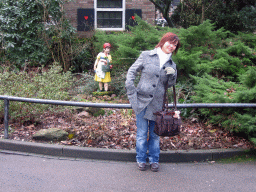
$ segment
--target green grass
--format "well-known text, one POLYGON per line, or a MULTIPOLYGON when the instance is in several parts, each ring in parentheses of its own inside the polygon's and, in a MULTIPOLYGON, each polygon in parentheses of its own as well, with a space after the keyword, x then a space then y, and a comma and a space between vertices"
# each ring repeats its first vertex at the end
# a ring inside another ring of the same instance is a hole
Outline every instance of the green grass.
POLYGON ((100 92, 93 92, 92 94, 95 96, 100 96, 109 95, 109 96, 113 94, 115 92, 111 91, 104 91, 100 92))
POLYGON ((251 150, 245 151, 245 153, 240 155, 229 158, 225 158, 217 160, 216 162, 219 163, 239 163, 252 162, 256 162, 256 150, 254 149, 255 150, 251 150))

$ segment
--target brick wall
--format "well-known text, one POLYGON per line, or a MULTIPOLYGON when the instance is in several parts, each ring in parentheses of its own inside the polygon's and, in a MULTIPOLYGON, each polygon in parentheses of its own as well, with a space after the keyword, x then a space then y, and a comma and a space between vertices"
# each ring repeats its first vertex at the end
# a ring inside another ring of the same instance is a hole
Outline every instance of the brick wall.
MULTIPOLYGON (((126 9, 141 9, 142 11, 142 19, 148 22, 149 23, 154 24, 155 16, 155 6, 148 0, 126 0, 126 9)), ((82 8, 94 8, 94 0, 74 0, 70 2, 67 2, 64 6, 64 10, 65 8, 66 15, 70 21, 73 27, 77 28, 77 9, 82 8)), ((83 36, 84 35, 88 34, 88 32, 81 32, 79 31, 78 33, 83 36)))
POLYGON ((148 22, 149 23, 154 24, 155 16, 155 6, 148 0, 126 0, 126 9, 141 9, 142 11, 142 19, 148 22))
MULTIPOLYGON (((64 7, 66 14, 67 17, 71 23, 72 26, 76 28, 77 28, 77 9, 82 8, 94 8, 94 1, 92 0, 74 0, 70 2, 67 2, 64 6, 64 7)), ((84 36, 90 35, 92 33, 84 32, 79 32, 79 35, 84 36)))

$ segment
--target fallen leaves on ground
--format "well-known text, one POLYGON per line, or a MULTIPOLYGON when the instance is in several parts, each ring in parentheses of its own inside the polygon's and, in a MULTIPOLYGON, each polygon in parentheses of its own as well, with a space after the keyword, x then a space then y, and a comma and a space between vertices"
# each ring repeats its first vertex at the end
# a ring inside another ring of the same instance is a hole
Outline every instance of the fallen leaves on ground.
MULTIPOLYGON (((96 117, 94 117, 85 112, 71 115, 65 113, 57 115, 46 114, 41 116, 41 123, 37 125, 32 124, 26 126, 24 125, 10 124, 10 130, 9 135, 10 139, 35 142, 44 142, 42 141, 33 141, 32 136, 38 129, 57 128, 61 128, 69 133, 67 140, 59 142, 53 142, 63 145, 71 145, 85 147, 90 147, 114 149, 135 149, 136 143, 136 119, 134 113, 129 109, 104 109, 107 115, 96 117)), ((252 143, 241 137, 235 136, 228 132, 217 127, 200 123, 193 119, 194 120, 183 120, 183 123, 180 135, 172 137, 160 137, 160 144, 161 150, 178 150, 201 149, 232 148, 241 148, 245 149, 254 148, 252 143)), ((2 139, 3 135, 4 125, 2 124, 0 128, 2 139)))

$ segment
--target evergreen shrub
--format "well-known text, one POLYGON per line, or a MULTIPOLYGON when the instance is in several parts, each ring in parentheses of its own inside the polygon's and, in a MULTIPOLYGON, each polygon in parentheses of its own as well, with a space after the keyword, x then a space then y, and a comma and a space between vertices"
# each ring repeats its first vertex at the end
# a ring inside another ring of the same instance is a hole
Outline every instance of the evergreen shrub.
POLYGON ((248 69, 245 73, 240 75, 240 80, 242 84, 246 85, 246 87, 248 87, 250 89, 254 87, 255 87, 256 83, 256 71, 255 67, 248 67, 248 69))
POLYGON ((180 76, 181 75, 187 77, 190 75, 188 74, 195 74, 199 73, 203 71, 206 72, 206 71, 209 72, 209 65, 205 64, 207 65, 202 64, 200 57, 202 54, 202 52, 200 51, 194 53, 190 53, 185 50, 183 48, 179 50, 175 56, 173 56, 173 59, 177 65, 177 68, 180 76), (203 65, 200 65, 201 64, 203 65))
POLYGON ((79 74, 81 77, 77 80, 75 81, 74 86, 75 87, 74 94, 84 94, 89 95, 98 90, 99 88, 99 83, 94 80, 94 75, 87 72, 79 74))
POLYGON ((222 46, 222 41, 228 36, 230 32, 228 31, 224 31, 224 29, 223 28, 216 30, 213 29, 215 28, 214 24, 210 23, 210 20, 206 20, 200 25, 196 26, 192 26, 186 29, 182 28, 181 27, 179 35, 182 43, 182 47, 191 52, 192 52, 194 47, 195 48, 207 47, 209 51, 213 49, 215 49, 222 46))
POLYGON ((239 13, 239 17, 242 27, 240 28, 244 31, 249 32, 254 32, 256 29, 256 2, 254 6, 247 6, 242 9, 239 13))
POLYGON ((76 54, 75 52, 71 60, 71 66, 70 70, 74 73, 75 72, 79 73, 87 72, 91 69, 93 64, 94 64, 93 53, 92 45, 90 41, 92 40, 90 39, 84 38, 86 39, 77 39, 73 44, 73 51, 76 50, 76 54))
MULTIPOLYGON (((192 100, 197 103, 256 103, 256 94, 255 67, 249 67, 248 71, 244 74, 239 75, 240 82, 238 83, 230 81, 225 81, 207 74, 201 77, 191 76, 195 81, 196 83, 194 87, 196 94, 192 96, 192 100)), ((244 134, 253 141, 256 136, 256 131, 255 118, 256 113, 254 108, 213 108, 211 109, 200 109, 201 113, 206 120, 213 124, 223 127, 232 132, 240 133, 244 134)))
MULTIPOLYGON (((35 73, 19 72, 17 73, 7 70, 1 73, 0 74, 0 95, 5 95, 21 97, 30 98, 46 99, 55 100, 70 100, 69 90, 71 89, 72 85, 72 77, 71 72, 63 73, 61 67, 57 65, 53 65, 48 71, 34 72, 35 73)), ((49 105, 35 104, 23 102, 14 102, 10 101, 10 108, 9 112, 10 116, 10 122, 17 122, 17 121, 22 123, 29 120, 31 121, 35 119, 45 112, 56 112, 60 111, 64 108, 60 106, 49 105)), ((0 109, 1 113, 0 114, 2 119, 4 115, 3 112, 3 101, 1 101, 0 109)))
POLYGON ((2 55, 4 49, 4 57, 1 57, 1 62, 4 64, 12 63, 19 70, 23 69, 27 67, 36 66, 49 65, 53 62, 58 62, 66 72, 73 66, 73 72, 82 71, 86 69, 90 62, 90 42, 86 38, 84 44, 78 39, 75 29, 65 17, 64 9, 63 8, 66 1, 60 0, 38 0, 34 1, 28 0, 21 0, 17 1, 7 0, 1 0, 0 5, 0 50, 0 55, 2 55), (87 46, 89 43, 89 50, 87 46))
POLYGON ((191 0, 183 0, 177 7, 171 17, 176 25, 186 28, 190 27, 192 25, 200 25, 204 20, 208 19, 215 23, 216 29, 224 28, 235 33, 239 31, 250 32, 254 32, 256 28, 256 5, 254 0, 242 0, 244 1, 238 0, 227 1, 219 0, 211 1, 191 0))
POLYGON ((242 42, 246 43, 244 44, 251 48, 254 49, 256 48, 256 36, 255 34, 247 33, 238 32, 238 35, 235 37, 242 42))
POLYGON ((116 95, 126 95, 125 83, 126 77, 126 73, 120 72, 115 72, 117 73, 113 76, 111 81, 110 84, 111 89, 115 92, 116 95))

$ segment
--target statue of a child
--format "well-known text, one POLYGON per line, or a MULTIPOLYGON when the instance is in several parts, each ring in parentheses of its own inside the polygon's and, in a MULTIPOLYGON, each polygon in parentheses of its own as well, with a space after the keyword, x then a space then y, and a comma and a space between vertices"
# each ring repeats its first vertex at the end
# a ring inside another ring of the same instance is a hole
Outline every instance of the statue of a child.
POLYGON ((113 62, 110 54, 111 44, 109 43, 104 43, 103 47, 103 51, 98 54, 94 65, 95 75, 95 81, 99 82, 99 85, 100 91, 103 91, 103 83, 104 85, 104 90, 107 91, 108 91, 108 83, 111 82, 110 71, 110 70, 112 67, 113 66, 109 63, 113 62))

